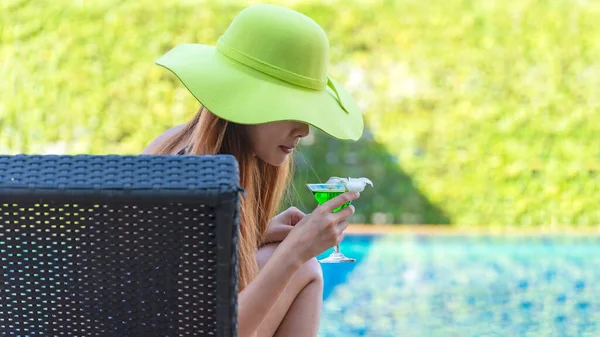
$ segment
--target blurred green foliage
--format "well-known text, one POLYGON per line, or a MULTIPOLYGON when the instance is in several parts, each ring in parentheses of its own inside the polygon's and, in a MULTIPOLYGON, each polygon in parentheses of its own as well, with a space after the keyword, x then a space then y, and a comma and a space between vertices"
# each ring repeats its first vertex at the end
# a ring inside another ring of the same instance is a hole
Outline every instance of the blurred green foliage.
POLYGON ((296 190, 291 191, 294 197, 292 204, 309 213, 317 204, 305 185, 306 183, 325 182, 331 176, 354 177, 367 177, 375 183, 373 188, 367 185, 360 198, 353 202, 356 211, 350 221, 354 223, 369 223, 388 224, 393 223, 424 224, 450 224, 450 220, 440 208, 430 202, 410 177, 404 173, 393 155, 388 152, 385 146, 374 140, 368 128, 359 142, 342 142, 315 130, 310 136, 302 141, 303 146, 295 153, 296 171, 294 177, 296 190))
MULTIPOLYGON (((555 223, 585 226, 600 224, 600 180, 598 176, 600 152, 600 61, 600 33, 596 27, 600 19, 600 2, 559 0, 434 0, 430 1, 396 0, 351 1, 333 0, 325 1, 278 1, 314 18, 327 32, 332 46, 330 74, 346 85, 364 108, 366 121, 373 136, 356 144, 332 143, 317 132, 312 146, 305 146, 302 153, 313 169, 300 160, 296 187, 305 204, 309 202, 303 183, 332 176, 367 176, 375 182, 375 189, 366 192, 358 219, 369 223, 377 212, 390 213, 376 221, 400 223, 455 223, 463 225, 542 225, 555 223)), ((174 76, 152 62, 177 43, 214 43, 235 15, 250 2, 204 1, 154 2, 149 0, 52 1, 4 0, 0 5, 0 153, 139 153, 159 133, 192 117, 199 105, 174 76)))

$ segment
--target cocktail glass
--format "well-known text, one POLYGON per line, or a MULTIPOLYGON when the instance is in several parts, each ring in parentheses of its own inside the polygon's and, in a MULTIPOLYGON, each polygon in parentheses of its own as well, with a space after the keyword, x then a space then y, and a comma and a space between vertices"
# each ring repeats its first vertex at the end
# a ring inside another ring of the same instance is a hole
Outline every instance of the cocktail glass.
MULTIPOLYGON (((320 205, 346 192, 346 188, 344 184, 338 183, 333 184, 307 184, 308 189, 309 189, 318 203, 320 205)), ((333 252, 326 258, 319 261, 319 262, 324 263, 336 263, 355 262, 355 259, 346 257, 340 252, 339 245, 336 245, 333 252)), ((348 202, 343 205, 333 210, 334 213, 339 211, 344 208, 350 205, 351 202, 348 202)))

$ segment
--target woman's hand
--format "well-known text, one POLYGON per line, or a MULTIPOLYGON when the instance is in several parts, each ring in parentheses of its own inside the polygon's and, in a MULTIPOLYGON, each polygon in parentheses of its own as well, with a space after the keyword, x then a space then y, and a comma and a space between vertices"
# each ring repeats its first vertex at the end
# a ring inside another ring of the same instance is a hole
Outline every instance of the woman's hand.
POLYGON ((276 216, 271 220, 269 224, 262 243, 264 245, 271 243, 280 242, 284 240, 296 224, 304 218, 305 214, 301 211, 295 207, 291 207, 276 216))
POLYGON ((320 254, 343 240, 343 231, 347 228, 348 224, 347 219, 354 214, 354 206, 351 205, 333 214, 333 210, 359 197, 361 193, 355 192, 347 192, 319 206, 310 214, 303 217, 291 230, 287 236, 286 240, 282 242, 279 248, 283 247, 296 256, 299 260, 298 262, 303 263, 312 258, 320 254))

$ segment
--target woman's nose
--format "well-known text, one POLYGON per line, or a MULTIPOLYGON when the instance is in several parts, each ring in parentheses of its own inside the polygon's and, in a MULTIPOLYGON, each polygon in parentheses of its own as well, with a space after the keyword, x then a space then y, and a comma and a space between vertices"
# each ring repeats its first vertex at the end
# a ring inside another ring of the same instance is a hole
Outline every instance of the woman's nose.
POLYGON ((298 125, 296 129, 295 130, 295 136, 298 137, 302 138, 307 136, 310 132, 310 128, 308 124, 302 123, 298 123, 298 125))

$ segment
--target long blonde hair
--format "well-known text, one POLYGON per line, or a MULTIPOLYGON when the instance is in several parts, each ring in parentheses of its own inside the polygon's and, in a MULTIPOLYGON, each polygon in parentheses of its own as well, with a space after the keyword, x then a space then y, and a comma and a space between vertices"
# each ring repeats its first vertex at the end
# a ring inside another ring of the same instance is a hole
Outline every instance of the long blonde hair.
POLYGON ((193 119, 183 128, 160 145, 152 154, 173 154, 179 151, 181 144, 190 145, 186 153, 198 155, 231 154, 238 160, 240 174, 240 184, 246 191, 246 196, 241 198, 240 207, 240 222, 238 255, 239 261, 239 291, 243 290, 258 272, 256 253, 265 235, 269 221, 279 209, 284 193, 290 185, 292 175, 293 165, 291 156, 280 166, 273 166, 261 160, 253 154, 248 137, 246 126, 227 121, 216 116, 206 108, 202 107, 193 119))

